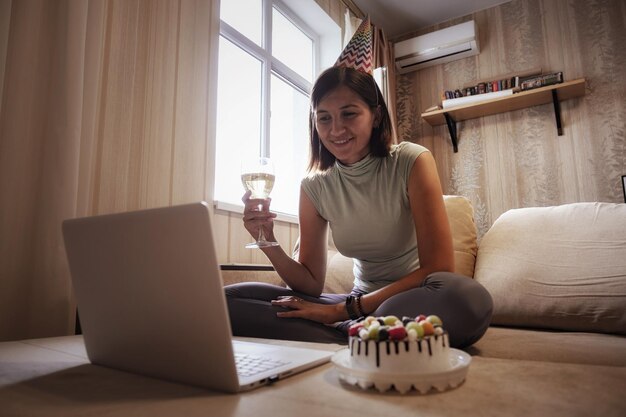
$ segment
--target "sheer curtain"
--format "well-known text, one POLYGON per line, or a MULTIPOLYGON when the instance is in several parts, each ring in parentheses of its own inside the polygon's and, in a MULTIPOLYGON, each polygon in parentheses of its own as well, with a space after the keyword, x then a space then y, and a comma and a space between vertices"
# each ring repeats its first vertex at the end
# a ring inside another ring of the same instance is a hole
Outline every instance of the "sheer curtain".
POLYGON ((67 334, 73 332, 75 309, 61 233, 61 222, 65 218, 182 203, 211 197, 212 191, 217 43, 219 30, 219 1, 189 0, 0 0, 0 341, 67 334))

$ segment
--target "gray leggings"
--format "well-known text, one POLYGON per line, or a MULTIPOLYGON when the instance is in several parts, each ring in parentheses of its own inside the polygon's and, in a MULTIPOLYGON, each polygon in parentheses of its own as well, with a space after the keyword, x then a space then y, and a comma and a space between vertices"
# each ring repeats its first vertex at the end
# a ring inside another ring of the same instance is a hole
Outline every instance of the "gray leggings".
MULTIPOLYGON (((489 326, 493 306, 490 294, 477 282, 470 278, 447 272, 429 274, 421 286, 396 295, 386 300, 370 315, 377 316, 395 315, 400 318, 404 316, 415 317, 420 314, 435 314, 441 318, 445 328, 449 333, 451 346, 457 348, 469 346, 480 339, 489 326)), ((281 296, 294 295, 309 301, 325 304, 336 304, 345 301, 348 294, 323 294, 319 297, 313 297, 299 293, 283 287, 261 283, 250 282, 231 285, 225 287, 232 329, 234 336, 254 337, 328 343, 348 344, 347 330, 353 322, 348 319, 337 326, 331 326, 304 319, 292 318, 278 318, 275 314, 285 308, 271 305, 271 301, 281 296)))

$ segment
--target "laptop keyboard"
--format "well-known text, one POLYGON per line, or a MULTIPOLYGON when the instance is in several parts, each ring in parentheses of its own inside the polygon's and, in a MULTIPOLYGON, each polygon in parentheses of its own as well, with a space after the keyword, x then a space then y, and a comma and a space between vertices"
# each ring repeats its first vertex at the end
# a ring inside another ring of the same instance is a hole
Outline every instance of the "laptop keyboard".
POLYGON ((250 377, 262 372, 270 370, 288 364, 288 362, 278 360, 266 357, 248 354, 235 353, 235 360, 238 374, 243 377, 250 377))

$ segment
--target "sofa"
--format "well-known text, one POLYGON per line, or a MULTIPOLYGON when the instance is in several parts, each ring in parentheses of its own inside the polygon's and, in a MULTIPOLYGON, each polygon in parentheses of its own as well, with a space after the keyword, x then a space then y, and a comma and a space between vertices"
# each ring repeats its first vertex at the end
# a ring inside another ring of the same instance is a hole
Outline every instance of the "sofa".
MULTIPOLYGON (((520 385, 527 391, 520 393, 517 406, 526 408, 531 402, 546 404, 548 408, 529 409, 530 415, 539 410, 549 416, 549 410, 576 410, 577 404, 558 404, 565 390, 580 389, 581 410, 597 409, 599 415, 626 415, 626 403, 619 392, 626 393, 626 265, 626 204, 597 203, 574 203, 557 206, 512 209, 501 215, 478 242, 472 204, 462 196, 444 196, 454 242, 456 271, 481 283, 490 293, 494 301, 494 312, 491 325, 482 339, 466 350, 476 361, 486 357, 500 364, 496 369, 503 375, 485 375, 485 385, 501 380, 511 384, 517 378, 524 378, 526 368, 539 365, 544 374, 539 381, 520 385)), ((352 287, 352 262, 330 247, 325 291, 347 293, 352 287)), ((226 284, 248 280, 281 283, 274 271, 224 271, 223 278, 226 284)), ((494 387, 494 402, 498 390, 494 387)))

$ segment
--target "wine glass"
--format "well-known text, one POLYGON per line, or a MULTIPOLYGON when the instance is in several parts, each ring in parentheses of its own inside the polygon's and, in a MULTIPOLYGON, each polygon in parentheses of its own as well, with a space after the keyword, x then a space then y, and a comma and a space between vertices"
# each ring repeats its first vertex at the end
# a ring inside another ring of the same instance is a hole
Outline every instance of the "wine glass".
MULTIPOLYGON (((241 170, 241 177, 242 183, 245 189, 251 192, 250 199, 267 199, 273 188, 275 180, 274 170, 274 166, 271 160, 265 157, 258 157, 242 161, 241 170)), ((278 243, 266 240, 264 233, 263 227, 260 227, 258 237, 256 241, 245 245, 246 248, 261 248, 265 247, 278 246, 278 243)), ((257 210, 261 211, 263 209, 260 203, 257 210)))

